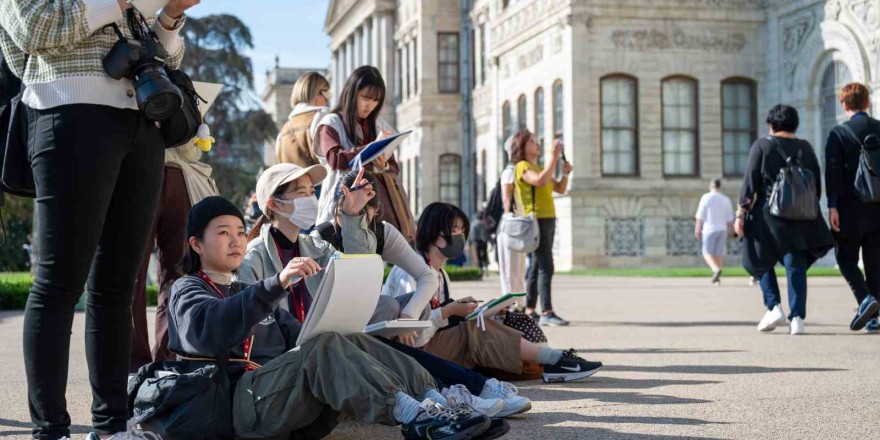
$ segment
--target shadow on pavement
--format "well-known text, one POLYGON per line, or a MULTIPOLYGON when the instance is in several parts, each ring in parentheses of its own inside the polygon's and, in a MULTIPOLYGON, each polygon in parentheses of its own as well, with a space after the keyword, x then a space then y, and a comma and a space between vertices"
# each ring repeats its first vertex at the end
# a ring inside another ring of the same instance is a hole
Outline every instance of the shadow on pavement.
POLYGON ((711 403, 711 400, 697 399, 655 394, 646 394, 634 392, 592 392, 584 388, 575 388, 566 383, 566 388, 537 388, 520 393, 534 401, 556 401, 589 400, 606 403, 617 403, 639 405, 666 405, 711 403))
POLYGON ((596 416, 584 415, 571 412, 543 412, 533 416, 540 419, 544 425, 568 422, 590 423, 599 424, 637 424, 660 425, 697 426, 714 425, 725 425, 729 423, 725 422, 716 422, 691 418, 667 417, 631 416, 596 416))
MULTIPOLYGON (((572 326, 603 327, 616 327, 620 326, 631 327, 672 328, 705 327, 756 327, 757 321, 748 320, 750 321, 689 321, 679 322, 673 321, 665 322, 661 321, 657 322, 637 322, 593 321, 571 321, 572 326)), ((810 327, 831 327, 836 326, 830 324, 808 323, 810 327)))
POLYGON ((596 375, 592 377, 586 382, 572 382, 564 384, 566 388, 579 389, 648 389, 666 386, 691 385, 705 385, 722 383, 719 381, 697 380, 652 379, 634 379, 620 378, 596 375))
POLYGON ((674 348, 639 348, 617 349, 575 349, 581 353, 597 353, 620 354, 689 354, 712 353, 739 353, 746 352, 743 350, 722 350, 700 349, 674 348))
POLYGON ((845 369, 829 368, 772 367, 752 366, 720 365, 678 365, 656 366, 607 365, 603 367, 603 371, 634 372, 670 373, 693 374, 713 374, 722 375, 745 374, 775 373, 798 372, 829 372, 850 371, 845 369))
MULTIPOLYGON (((11 436, 15 435, 18 436, 31 436, 33 425, 31 422, 24 422, 0 418, 0 429, 7 428, 22 428, 19 430, 4 430, 0 431, 0 437, 11 436)), ((92 427, 81 425, 72 425, 70 428, 71 433, 76 434, 87 434, 92 431, 92 427)))
MULTIPOLYGON (((693 437, 672 435, 672 436, 649 434, 643 434, 620 432, 608 429, 598 428, 575 427, 563 426, 543 426, 541 432, 542 438, 563 439, 576 439, 627 440, 715 440, 715 438, 707 437, 693 437)), ((515 433, 512 429, 510 433, 515 433)))

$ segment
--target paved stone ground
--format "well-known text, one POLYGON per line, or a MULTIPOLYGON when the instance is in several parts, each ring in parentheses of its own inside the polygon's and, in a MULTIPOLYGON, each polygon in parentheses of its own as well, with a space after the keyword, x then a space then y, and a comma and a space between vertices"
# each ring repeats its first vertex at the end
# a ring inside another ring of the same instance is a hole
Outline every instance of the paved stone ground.
MULTIPOLYGON (((806 335, 793 338, 781 329, 771 334, 758 334, 754 328, 763 313, 759 288, 747 286, 746 279, 726 279, 722 288, 711 287, 705 279, 591 278, 559 276, 554 281, 556 311, 573 322, 570 327, 547 330, 552 346, 578 348, 586 358, 604 361, 606 369, 584 382, 548 386, 537 381, 519 384, 522 393, 535 401, 533 411, 513 421, 508 439, 664 439, 668 438, 743 439, 860 439, 878 436, 880 421, 880 336, 849 332, 848 326, 855 303, 841 278, 811 278, 806 335)), ((29 432, 25 380, 21 356, 21 313, 0 313, 0 425, 0 436, 26 439, 29 432)), ((90 396, 83 350, 83 315, 75 320, 68 398, 75 434, 88 433, 90 396)), ((330 437, 335 440, 400 438, 396 428, 369 426, 347 421, 330 437)), ((472 295, 486 299, 496 294, 497 278, 482 282, 454 284, 456 296, 472 295)))

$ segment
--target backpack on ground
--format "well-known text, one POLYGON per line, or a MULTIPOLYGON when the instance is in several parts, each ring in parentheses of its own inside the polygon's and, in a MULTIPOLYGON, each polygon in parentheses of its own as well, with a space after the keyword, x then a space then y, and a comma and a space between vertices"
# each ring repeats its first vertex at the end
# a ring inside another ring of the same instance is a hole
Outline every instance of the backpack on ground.
POLYGON ((788 220, 815 220, 819 214, 819 206, 815 176, 813 172, 801 166, 801 158, 802 152, 799 151, 797 158, 789 157, 776 140, 771 137, 769 139, 784 160, 785 164, 780 170, 772 187, 768 203, 770 214, 776 217, 788 220))
POLYGON ((857 170, 854 183, 855 191, 863 203, 876 203, 880 202, 880 137, 874 133, 870 133, 861 140, 856 134, 847 124, 841 124, 841 127, 859 144, 861 151, 857 170))

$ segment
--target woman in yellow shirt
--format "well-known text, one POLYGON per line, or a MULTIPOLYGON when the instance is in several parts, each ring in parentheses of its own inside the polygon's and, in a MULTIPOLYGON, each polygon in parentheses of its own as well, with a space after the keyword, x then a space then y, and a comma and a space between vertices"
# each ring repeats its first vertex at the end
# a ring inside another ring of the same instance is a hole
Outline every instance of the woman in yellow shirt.
POLYGON ((570 323, 554 314, 551 297, 551 284, 554 268, 552 250, 556 224, 556 214, 553 193, 565 194, 568 184, 568 176, 574 168, 566 161, 563 166, 563 176, 557 182, 554 178, 554 172, 563 150, 562 142, 558 138, 554 143, 554 149, 546 169, 537 163, 542 150, 535 136, 525 128, 514 136, 511 158, 515 166, 516 199, 519 211, 527 215, 534 212, 538 220, 540 231, 540 243, 533 255, 527 276, 527 302, 526 313, 539 322, 543 326, 564 326, 570 323), (535 311, 539 294, 542 302, 542 313, 540 317, 535 311))

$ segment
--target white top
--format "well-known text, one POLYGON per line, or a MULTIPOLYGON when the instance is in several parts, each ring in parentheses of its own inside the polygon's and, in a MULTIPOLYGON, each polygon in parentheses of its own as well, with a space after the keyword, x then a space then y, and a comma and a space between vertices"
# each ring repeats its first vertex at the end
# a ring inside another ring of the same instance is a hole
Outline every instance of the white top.
POLYGON ((513 165, 509 163, 502 172, 500 178, 500 183, 503 185, 511 185, 515 183, 515 169, 513 165))
POLYGON ((702 233, 707 234, 720 231, 728 231, 728 224, 734 222, 735 217, 730 198, 719 192, 710 192, 703 195, 699 203, 696 214, 696 219, 703 221, 702 233))
MULTIPOLYGON (((399 266, 395 266, 390 272, 383 287, 381 294, 395 297, 408 294, 416 290, 417 284, 415 279, 399 266)), ((433 325, 421 331, 416 341, 416 346, 421 347, 427 344, 436 332, 439 329, 449 325, 448 320, 442 318, 442 308, 430 310, 429 319, 433 325)), ((449 286, 450 281, 445 271, 441 271, 437 278, 437 290, 432 294, 440 295, 442 283, 439 276, 444 276, 447 286, 449 286)), ((410 304, 416 299, 414 294, 410 304)), ((428 308, 427 303, 422 308, 428 308)), ((430 296, 427 301, 430 302, 430 296)))

